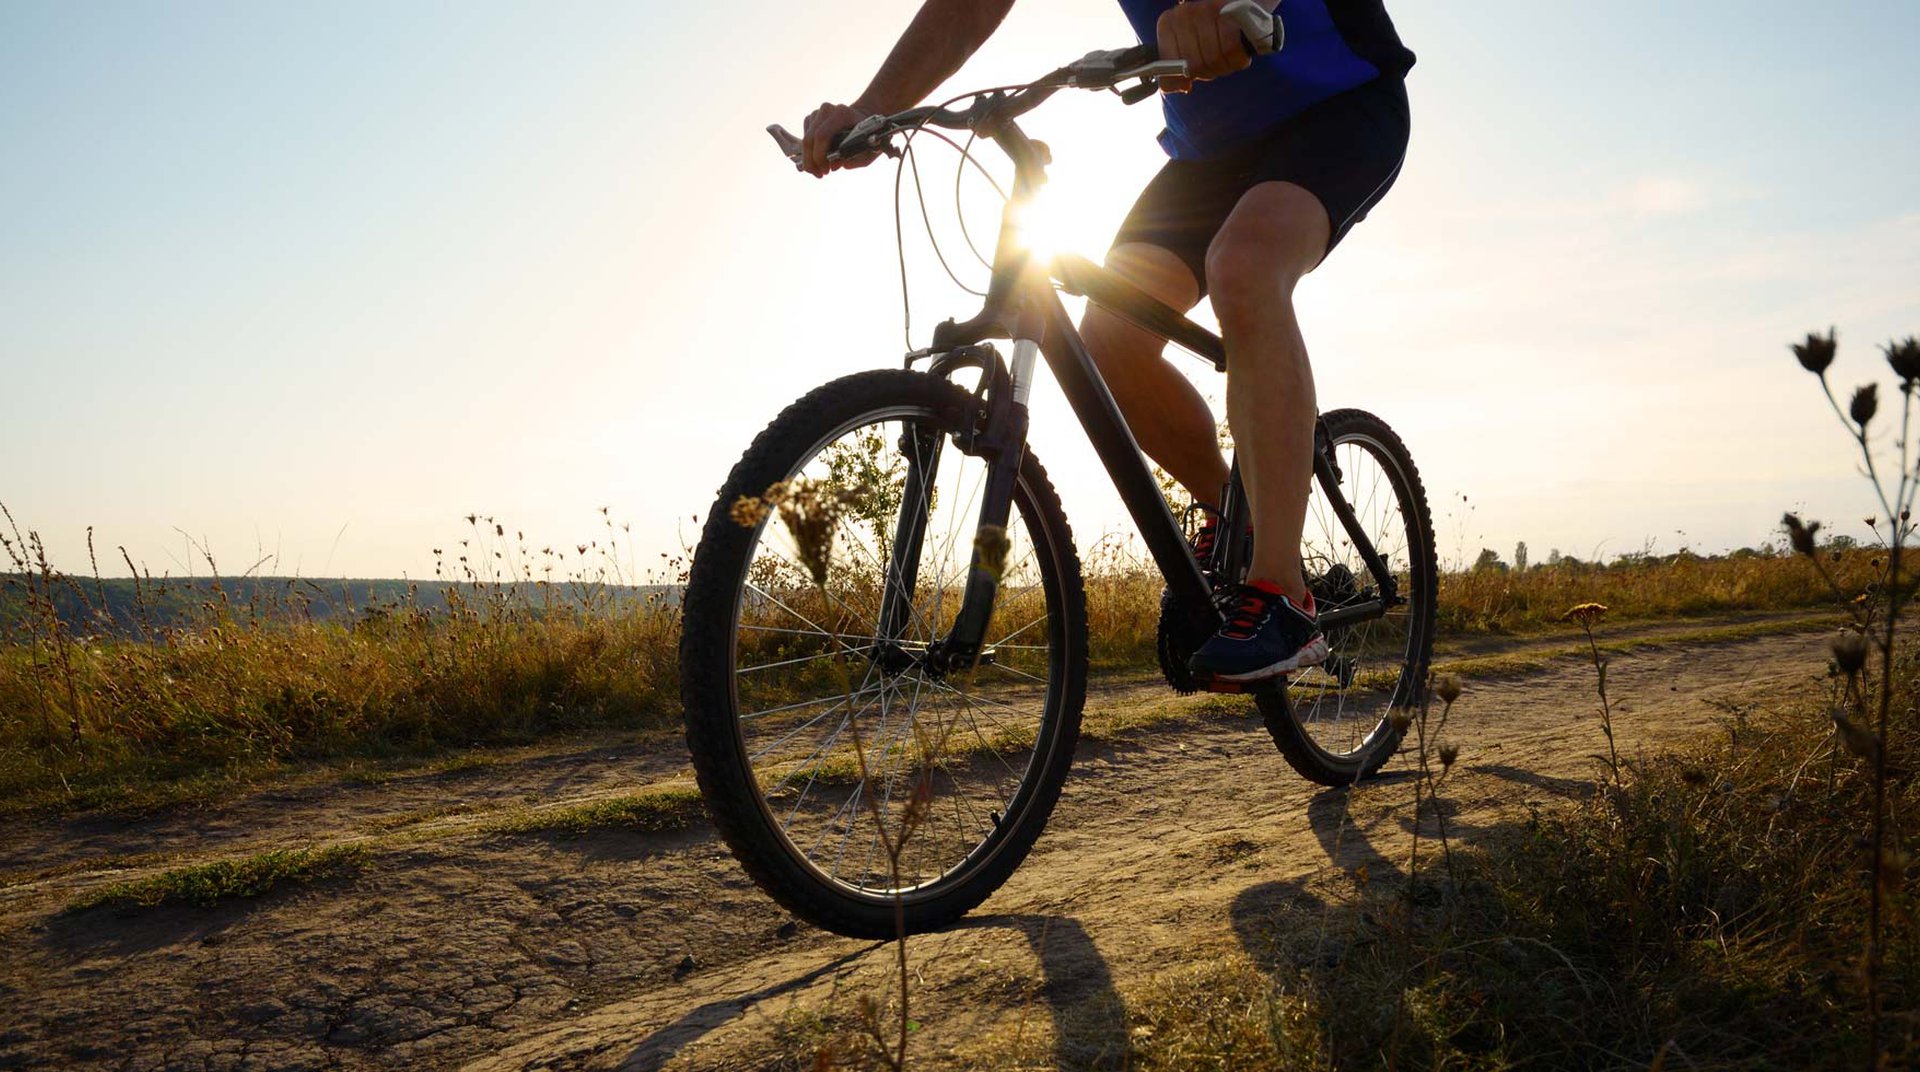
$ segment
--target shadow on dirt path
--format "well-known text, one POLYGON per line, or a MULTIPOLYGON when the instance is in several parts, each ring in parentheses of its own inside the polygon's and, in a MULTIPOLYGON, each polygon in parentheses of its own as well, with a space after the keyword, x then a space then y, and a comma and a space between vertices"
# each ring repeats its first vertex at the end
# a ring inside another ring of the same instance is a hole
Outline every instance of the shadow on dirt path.
MULTIPOLYGON (((804 1042, 807 1024, 846 1015, 859 995, 881 992, 893 951, 797 926, 753 886, 704 823, 665 835, 618 829, 579 836, 485 834, 457 827, 379 852, 356 878, 207 910, 182 906, 69 913, 64 906, 103 876, 53 873, 0 894, 0 1067, 755 1069, 804 1042)), ((1412 782, 1395 771, 1349 791, 1322 790, 1293 776, 1254 717, 1228 714, 1083 742, 1054 822, 1021 870, 963 926, 912 940, 916 1068, 978 1065, 983 1044, 1039 1067, 1119 1068, 1128 1050, 1128 995, 1197 956, 1240 949, 1268 970, 1342 955, 1327 939, 1325 885, 1335 868, 1377 883, 1401 881, 1409 846, 1412 782)), ((1590 792, 1598 743, 1590 667, 1566 663, 1532 675, 1472 683, 1452 715, 1462 754, 1447 783, 1449 834, 1464 844, 1503 838, 1530 810, 1590 792)), ((1724 645, 1650 649, 1619 655, 1609 671, 1623 755, 1655 750, 1708 733, 1735 708, 1763 718, 1768 704, 1803 694, 1821 671, 1820 638, 1802 633, 1724 645)), ((283 815, 223 811, 206 838, 218 844, 284 844, 311 832, 360 829, 370 814, 548 794, 629 792, 640 773, 673 773, 679 760, 596 747, 576 756, 392 787, 301 791, 283 815)), ((116 839, 114 851, 199 851, 190 814, 94 833, 116 839)), ((1131 685, 1089 697, 1111 711, 1161 694, 1131 685)), ((20 839, 10 842, 12 867, 40 865, 20 839)))

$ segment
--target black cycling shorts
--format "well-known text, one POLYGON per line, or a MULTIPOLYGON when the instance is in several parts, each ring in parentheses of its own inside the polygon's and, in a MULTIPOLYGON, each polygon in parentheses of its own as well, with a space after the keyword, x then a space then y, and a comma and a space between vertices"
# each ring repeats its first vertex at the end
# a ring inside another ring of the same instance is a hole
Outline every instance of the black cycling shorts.
POLYGON ((1281 180, 1299 185, 1315 195, 1326 210, 1331 224, 1328 251, 1383 197, 1399 174, 1409 138, 1410 122, 1404 82, 1396 78, 1381 78, 1334 96, 1289 119, 1246 148, 1208 160, 1170 160, 1142 191, 1112 244, 1145 243, 1165 248, 1182 259, 1206 294, 1205 259, 1210 243, 1242 196, 1257 183, 1281 180))

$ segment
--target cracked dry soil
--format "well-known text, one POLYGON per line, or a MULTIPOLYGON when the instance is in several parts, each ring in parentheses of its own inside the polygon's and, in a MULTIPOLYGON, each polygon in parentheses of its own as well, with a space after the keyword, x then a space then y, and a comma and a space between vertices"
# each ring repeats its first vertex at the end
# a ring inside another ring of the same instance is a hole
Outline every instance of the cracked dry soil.
MULTIPOLYGON (((606 829, 582 836, 488 836, 457 825, 382 847, 359 875, 219 905, 68 910, 77 895, 102 882, 188 860, 298 843, 350 840, 492 803, 587 798, 678 776, 685 762, 676 744, 571 748, 464 772, 262 793, 217 807, 132 821, 85 819, 17 824, 0 837, 0 1068, 203 1069, 761 1068, 794 1017, 845 1009, 885 978, 892 951, 795 925, 747 880, 705 823, 669 835, 606 829)), ((1199 954, 1255 950, 1254 926, 1310 892, 1335 869, 1367 864, 1373 882, 1396 882, 1410 836, 1405 758, 1345 801, 1294 776, 1254 718, 1198 718, 1083 745, 1051 827, 1013 880, 958 929, 914 939, 915 1063, 924 1068, 980 1066, 983 1040, 1043 1064, 1104 1068, 1126 1049, 1126 993, 1199 954)), ((1470 683, 1452 718, 1462 756, 1446 786, 1452 835, 1469 842, 1496 838, 1535 806, 1587 791, 1599 745, 1591 667, 1567 659, 1535 674, 1470 683)), ((1609 680, 1624 754, 1660 749, 1708 733, 1733 706, 1787 704, 1823 671, 1820 636, 1801 633, 1726 644, 1651 648, 1614 656, 1609 680)), ((1091 690, 1088 708, 1161 700, 1165 690, 1138 681, 1091 690)))

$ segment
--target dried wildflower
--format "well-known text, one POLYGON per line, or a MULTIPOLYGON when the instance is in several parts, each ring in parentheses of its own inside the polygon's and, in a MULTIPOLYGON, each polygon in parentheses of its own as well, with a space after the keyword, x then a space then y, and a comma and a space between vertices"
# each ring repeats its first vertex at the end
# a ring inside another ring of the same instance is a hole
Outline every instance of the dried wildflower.
MULTIPOLYGON (((831 563, 832 546, 841 515, 855 496, 851 491, 832 489, 821 483, 802 479, 776 485, 780 492, 776 507, 793 540, 797 554, 816 585, 824 588, 831 563)), ((771 488, 765 498, 772 502, 775 489, 771 488)))
POLYGON ((1411 726, 1413 719, 1412 712, 1404 708, 1393 710, 1389 717, 1389 723, 1394 732, 1398 734, 1404 734, 1411 726))
POLYGON ((1869 383, 1858 388, 1852 398, 1849 407, 1849 414, 1855 422, 1863 427, 1870 421, 1877 411, 1877 384, 1869 383))
POLYGON ((1891 341, 1882 347, 1889 365, 1905 386, 1911 386, 1916 380, 1920 380, 1920 338, 1910 336, 1903 340, 1891 341))
POLYGON ((1610 610, 1606 605, 1596 602, 1586 602, 1573 606, 1562 616, 1562 620, 1588 625, 1601 619, 1610 610))
POLYGON ((1698 787, 1706 785, 1709 777, 1705 771, 1697 767, 1685 767, 1681 773, 1682 781, 1688 785, 1698 787))
POLYGON ((1791 344, 1791 349, 1803 368, 1818 375, 1823 375, 1834 359, 1837 348, 1837 331, 1830 327, 1829 332, 1823 337, 1817 333, 1809 333, 1804 343, 1791 344))
POLYGON ((1449 768, 1454 764, 1458 757, 1458 746, 1450 742, 1438 745, 1438 756, 1444 769, 1449 768))
POLYGON ((1876 735, 1852 722, 1840 710, 1836 709, 1831 713, 1836 729, 1836 734, 1847 751, 1856 756, 1866 759, 1874 754, 1877 743, 1876 735))
POLYGON ((1000 526, 988 525, 980 528, 975 539, 976 564, 998 582, 1003 575, 1011 543, 1005 529, 1000 526))
POLYGON ((1435 677, 1432 684, 1433 693, 1446 704, 1450 705, 1458 699, 1462 692, 1462 681, 1456 674, 1443 674, 1435 677))
POLYGON ((732 505, 729 511, 729 518, 740 527, 751 529, 757 527, 766 519, 771 509, 762 498, 741 495, 732 505))
POLYGON ((1867 643, 1865 638, 1857 632, 1844 632, 1833 637, 1828 644, 1835 663, 1840 671, 1850 676, 1859 672, 1864 665, 1867 655, 1867 643))
POLYGON ((1815 550, 1815 537, 1821 525, 1819 521, 1803 522, 1796 514, 1788 513, 1783 515, 1782 524, 1787 531, 1792 549, 1800 554, 1812 556, 1815 550))

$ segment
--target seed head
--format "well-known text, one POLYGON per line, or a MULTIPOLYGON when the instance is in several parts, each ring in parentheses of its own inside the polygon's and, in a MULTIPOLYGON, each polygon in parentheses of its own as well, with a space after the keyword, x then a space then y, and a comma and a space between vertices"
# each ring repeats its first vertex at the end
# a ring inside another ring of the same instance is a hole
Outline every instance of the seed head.
POLYGON ((1439 745, 1438 753, 1443 769, 1450 768, 1458 758, 1458 746, 1450 742, 1439 745))
POLYGON ((1796 514, 1788 513, 1783 516, 1782 523, 1788 534, 1790 544, 1795 552, 1812 557, 1815 550, 1815 537, 1820 527, 1820 522, 1803 522, 1796 514))
POLYGON ((1874 755, 1877 743, 1876 735, 1852 722, 1837 708, 1832 713, 1837 735, 1843 746, 1850 753, 1863 759, 1874 755))
POLYGON ((1458 699, 1462 692, 1462 681, 1456 674, 1443 674, 1435 677, 1432 684, 1433 693, 1446 704, 1450 705, 1458 699))
POLYGON ((1596 602, 1584 602, 1569 609, 1563 616, 1563 620, 1586 625, 1600 620, 1610 610, 1606 605, 1596 602))
POLYGON ((1910 336, 1903 340, 1891 341, 1882 347, 1889 365, 1905 386, 1911 386, 1916 380, 1920 380, 1920 338, 1910 336))
MULTIPOLYGON (((834 489, 821 482, 799 479, 775 486, 781 491, 777 509, 793 540, 799 559, 817 586, 825 587, 830 565, 835 535, 842 513, 857 496, 851 491, 834 489)), ((775 489, 770 488, 765 498, 771 500, 775 489)))
POLYGON ((1809 333, 1804 343, 1791 344, 1791 349, 1803 368, 1818 375, 1823 375, 1834 359, 1837 347, 1837 332, 1832 327, 1824 337, 1816 333, 1809 333))
POLYGON ((1404 708, 1396 708, 1389 716, 1389 724, 1396 734, 1404 734, 1411 726, 1413 719, 1412 712, 1404 708))
POLYGON ((979 566, 997 581, 1002 577, 1011 544, 1005 529, 996 525, 982 526, 976 535, 975 544, 976 559, 979 566))
POLYGON ((736 524, 744 528, 756 528, 765 520, 771 510, 766 501, 758 497, 740 496, 729 509, 729 518, 736 524))
POLYGON ((1863 668, 1867 655, 1867 642, 1860 633, 1848 631, 1838 634, 1830 640, 1829 647, 1835 663, 1841 672, 1850 676, 1857 673, 1863 668))
POLYGON ((1857 389, 1850 402, 1849 413, 1856 423, 1863 427, 1870 421, 1877 411, 1877 384, 1869 383, 1857 389))

